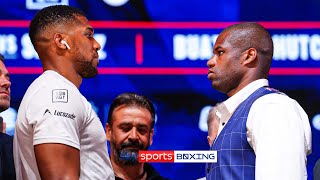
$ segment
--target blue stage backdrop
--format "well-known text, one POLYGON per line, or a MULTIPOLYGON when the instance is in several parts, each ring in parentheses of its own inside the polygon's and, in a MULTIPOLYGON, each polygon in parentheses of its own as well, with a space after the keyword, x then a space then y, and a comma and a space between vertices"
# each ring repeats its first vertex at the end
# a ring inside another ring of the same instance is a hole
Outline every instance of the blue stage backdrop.
MULTIPOLYGON (((273 63, 270 78, 271 86, 284 92, 299 102, 309 115, 313 133, 313 152, 308 158, 308 179, 312 180, 312 170, 316 160, 320 158, 320 100, 320 35, 319 31, 320 25, 319 1, 313 0, 307 0, 303 3, 293 0, 284 0, 280 2, 275 0, 264 1, 244 0, 217 1, 207 0, 198 1, 191 0, 88 0, 11 0, 0 2, 0 52, 5 56, 8 69, 11 74, 12 88, 12 104, 10 110, 3 113, 8 125, 8 133, 13 133, 15 115, 21 100, 28 86, 42 72, 41 65, 28 36, 28 26, 31 19, 40 8, 53 4, 66 4, 80 8, 85 12, 95 30, 95 37, 101 45, 99 75, 92 79, 85 79, 80 90, 93 105, 100 118, 103 126, 106 122, 110 102, 119 94, 125 92, 135 92, 148 96, 155 104, 157 111, 157 119, 153 144, 150 149, 157 150, 208 150, 206 120, 209 107, 226 99, 226 96, 214 90, 207 79, 206 61, 212 56, 212 48, 216 38, 223 28, 234 23, 244 21, 254 21, 259 22, 267 28, 272 35, 275 47, 273 63)), ((154 163, 155 168, 163 175, 171 179, 196 179, 205 176, 205 164, 199 163, 154 163)))

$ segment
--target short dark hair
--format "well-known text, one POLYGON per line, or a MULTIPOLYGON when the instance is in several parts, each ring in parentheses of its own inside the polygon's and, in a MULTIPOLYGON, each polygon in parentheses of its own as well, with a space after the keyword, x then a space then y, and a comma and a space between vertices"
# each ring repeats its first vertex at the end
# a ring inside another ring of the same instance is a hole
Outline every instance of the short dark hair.
POLYGON ((232 41, 234 44, 235 48, 237 48, 241 47, 241 52, 253 47, 254 48, 258 50, 258 53, 261 53, 267 57, 265 58, 272 59, 273 51, 273 42, 271 37, 269 33, 261 24, 254 22, 242 22, 244 23, 235 24, 230 26, 223 30, 223 32, 229 31, 228 32, 232 31, 233 32, 232 41))
POLYGON ((153 129, 155 122, 155 109, 153 104, 150 99, 145 96, 136 94, 137 93, 122 93, 115 98, 111 104, 108 115, 108 119, 107 121, 110 126, 112 126, 113 120, 113 113, 116 108, 122 105, 133 106, 135 106, 145 108, 150 112, 152 118, 152 122, 151 126, 153 129))
POLYGON ((52 5, 54 6, 49 6, 40 10, 37 13, 32 20, 29 27, 29 35, 32 43, 34 44, 36 42, 40 35, 42 33, 52 26, 69 22, 74 22, 76 19, 77 21, 76 16, 85 16, 84 12, 77 8, 65 5, 52 5))

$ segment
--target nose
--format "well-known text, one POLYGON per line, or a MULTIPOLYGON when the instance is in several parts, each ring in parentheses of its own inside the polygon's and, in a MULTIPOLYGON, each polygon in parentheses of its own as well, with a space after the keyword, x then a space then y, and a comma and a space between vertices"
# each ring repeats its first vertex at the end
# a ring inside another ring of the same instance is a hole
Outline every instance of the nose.
POLYGON ((138 133, 136 128, 135 127, 131 129, 129 136, 129 140, 134 141, 136 141, 138 138, 138 134, 136 133, 138 133))
POLYGON ((214 54, 207 62, 207 66, 209 67, 213 67, 215 65, 216 57, 214 54))
POLYGON ((95 40, 97 39, 94 39, 93 46, 95 50, 95 51, 99 51, 101 49, 101 45, 95 40))

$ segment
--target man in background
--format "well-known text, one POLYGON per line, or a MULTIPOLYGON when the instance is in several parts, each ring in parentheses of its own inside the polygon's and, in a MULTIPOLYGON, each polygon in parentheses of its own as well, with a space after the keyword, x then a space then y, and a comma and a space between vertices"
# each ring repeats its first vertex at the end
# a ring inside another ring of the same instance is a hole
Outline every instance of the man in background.
POLYGON ((17 179, 29 180, 42 179, 64 179, 85 180, 89 179, 102 180, 114 179, 114 175, 106 146, 106 139, 104 130, 100 120, 85 97, 80 93, 79 89, 83 78, 90 78, 96 76, 100 46, 93 36, 94 31, 84 13, 80 10, 73 7, 62 5, 56 5, 47 7, 39 11, 32 20, 29 27, 29 35, 32 43, 41 61, 44 72, 30 85, 21 102, 18 112, 15 131, 14 146, 14 157, 17 176, 17 179))
POLYGON ((313 180, 319 180, 320 178, 320 159, 318 159, 313 169, 313 180))
POLYGON ((311 130, 307 114, 295 100, 276 90, 269 87, 268 78, 270 68, 273 54, 273 44, 271 36, 264 27, 257 23, 247 22, 229 26, 220 33, 216 41, 213 49, 214 55, 207 63, 208 68, 208 77, 214 89, 227 94, 229 98, 225 101, 217 106, 216 118, 219 122, 219 127, 216 139, 213 143, 211 149, 217 151, 217 163, 207 163, 207 179, 227 179, 248 180, 252 179, 259 180, 269 179, 276 180, 298 180, 307 179, 306 162, 306 157, 311 151, 311 130))
POLYGON ((111 153, 110 151, 112 165, 115 173, 116 179, 121 180, 159 180, 164 179, 149 163, 138 163, 138 150, 147 150, 153 141, 155 118, 155 109, 151 101, 147 97, 132 93, 124 93, 116 97, 112 103, 109 110, 108 119, 106 126, 106 134, 107 138, 110 143, 111 153))
POLYGON ((207 122, 208 130, 208 134, 207 138, 209 146, 211 147, 213 143, 217 133, 216 132, 214 129, 218 124, 215 119, 215 114, 214 107, 211 107, 208 114, 207 122))
POLYGON ((215 107, 211 107, 208 114, 207 124, 208 128, 208 134, 207 138, 209 146, 211 147, 216 137, 218 132, 219 124, 218 119, 215 117, 220 114, 216 114, 217 112, 217 108, 215 107))
MULTIPOLYGON (((6 129, 5 123, 2 117, 0 117, 0 179, 9 180, 14 180, 16 179, 15 172, 13 156, 13 138, 5 133, 5 129, 6 129)), ((5 66, 4 62, 4 58, 0 53, 0 112, 2 112, 6 110, 10 107, 10 85, 11 87, 10 77, 9 73, 5 66)))

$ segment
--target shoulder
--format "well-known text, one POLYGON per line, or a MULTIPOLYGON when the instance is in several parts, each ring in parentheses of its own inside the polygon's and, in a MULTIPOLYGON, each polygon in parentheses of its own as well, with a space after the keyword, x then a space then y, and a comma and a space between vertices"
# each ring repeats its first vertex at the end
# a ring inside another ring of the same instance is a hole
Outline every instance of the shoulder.
POLYGON ((55 74, 46 73, 41 75, 36 79, 32 82, 32 83, 28 88, 25 94, 25 98, 30 98, 34 101, 38 99, 42 101, 48 100, 52 100, 50 96, 59 93, 74 91, 78 90, 70 84, 66 82, 60 77, 55 77, 55 74))
POLYGON ((74 103, 78 103, 82 101, 82 96, 78 89, 70 82, 63 78, 62 76, 52 72, 45 72, 45 73, 38 77, 29 87, 26 93, 24 98, 29 102, 32 98, 32 102, 37 103, 44 104, 59 103, 67 103, 71 101, 71 100, 76 102, 74 103))
POLYGON ((64 77, 61 75, 55 72, 45 72, 36 79, 30 86, 39 86, 39 85, 46 89, 51 89, 64 88, 78 92, 78 90, 74 84, 73 84, 64 77))
POLYGON ((269 123, 275 123, 280 124, 278 123, 282 122, 284 126, 287 122, 288 123, 296 122, 300 124, 302 122, 307 126, 309 119, 308 121, 308 116, 305 111, 300 105, 297 101, 284 94, 280 93, 272 93, 263 96, 256 100, 252 105, 249 112, 248 117, 248 123, 250 124, 251 119, 256 119, 256 118, 260 119, 259 122, 262 122, 262 120, 266 120, 269 123))
POLYGON ((168 178, 165 178, 161 176, 151 164, 147 163, 145 163, 144 166, 144 168, 147 174, 147 180, 168 180, 168 178))
POLYGON ((73 114, 77 117, 83 117, 84 113, 86 109, 86 105, 82 95, 76 87, 72 84, 64 79, 59 75, 51 73, 47 74, 43 74, 31 84, 23 99, 19 109, 20 113, 28 119, 29 119, 30 123, 37 119, 43 119, 45 114, 54 114, 57 116, 61 117, 68 114, 73 115, 73 114))
POLYGON ((277 105, 275 104, 284 105, 293 105, 295 106, 300 104, 295 100, 291 98, 285 94, 281 92, 277 92, 273 93, 267 94, 259 98, 254 102, 253 106, 264 106, 269 104, 270 105, 277 105))
POLYGON ((301 121, 307 124, 308 120, 308 116, 305 111, 296 100, 291 98, 283 93, 272 93, 263 96, 257 99, 252 105, 250 109, 248 117, 248 121, 254 117, 258 118, 262 120, 264 119, 270 123, 274 121, 277 123, 282 122, 285 124, 287 122, 293 122, 295 118, 296 121, 300 123, 301 121))

